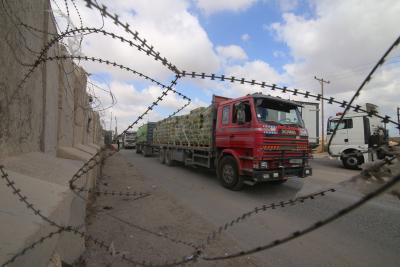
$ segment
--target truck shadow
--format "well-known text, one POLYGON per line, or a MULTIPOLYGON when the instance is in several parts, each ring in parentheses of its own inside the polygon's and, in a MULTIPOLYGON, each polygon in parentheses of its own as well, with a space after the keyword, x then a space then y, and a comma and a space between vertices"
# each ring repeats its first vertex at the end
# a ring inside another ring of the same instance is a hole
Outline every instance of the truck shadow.
MULTIPOLYGON (((295 198, 297 194, 303 187, 304 183, 302 179, 296 178, 289 178, 288 181, 283 184, 274 184, 266 182, 257 184, 252 186, 246 184, 241 191, 230 191, 229 189, 225 189, 228 193, 233 193, 260 200, 268 200, 273 199, 274 201, 282 199, 286 199, 295 198)), ((186 167, 182 164, 178 164, 174 167, 185 169, 191 172, 194 172, 202 178, 213 184, 212 186, 218 186, 222 187, 216 175, 215 171, 204 168, 198 167, 186 167)))
POLYGON ((302 179, 296 178, 289 178, 288 181, 283 184, 273 184, 268 182, 257 184, 253 186, 245 186, 241 193, 250 195, 254 198, 261 199, 273 199, 274 201, 285 200, 295 198, 297 194, 303 187, 304 183, 302 179))

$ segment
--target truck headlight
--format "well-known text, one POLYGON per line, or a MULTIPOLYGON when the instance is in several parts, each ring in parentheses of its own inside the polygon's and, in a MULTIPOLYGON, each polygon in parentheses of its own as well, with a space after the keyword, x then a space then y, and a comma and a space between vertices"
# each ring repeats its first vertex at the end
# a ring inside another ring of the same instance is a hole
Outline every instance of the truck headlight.
POLYGON ((264 133, 268 135, 271 135, 278 134, 278 129, 276 125, 264 125, 264 133))

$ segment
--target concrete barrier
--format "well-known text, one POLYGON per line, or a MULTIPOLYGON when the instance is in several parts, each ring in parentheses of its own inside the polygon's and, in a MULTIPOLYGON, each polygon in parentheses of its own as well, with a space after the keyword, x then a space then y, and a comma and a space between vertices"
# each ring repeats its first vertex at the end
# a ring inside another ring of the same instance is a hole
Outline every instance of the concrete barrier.
MULTIPOLYGON (((90 108, 90 98, 86 91, 87 75, 84 69, 74 64, 71 60, 55 61, 47 61, 39 65, 21 87, 17 86, 30 68, 24 63, 31 64, 36 60, 37 54, 31 51, 40 52, 42 48, 56 32, 49 0, 6 1, 0 8, 0 162, 28 199, 46 215, 59 224, 75 226, 85 231, 86 202, 69 189, 68 182, 79 168, 103 146, 100 116, 90 108), (17 22, 22 22, 39 30, 37 31, 26 28, 17 22)), ((55 229, 24 206, 2 180, 0 184, 0 266, 33 242, 55 229)), ((54 255, 59 256, 61 260, 70 264, 78 258, 84 250, 84 241, 81 237, 65 232, 51 238, 17 259, 11 266, 46 266, 54 255)), ((96 167, 77 181, 77 185, 91 188, 95 186, 100 169, 96 167)), ((67 49, 59 42, 49 49, 48 56, 63 55, 68 54, 67 49)))

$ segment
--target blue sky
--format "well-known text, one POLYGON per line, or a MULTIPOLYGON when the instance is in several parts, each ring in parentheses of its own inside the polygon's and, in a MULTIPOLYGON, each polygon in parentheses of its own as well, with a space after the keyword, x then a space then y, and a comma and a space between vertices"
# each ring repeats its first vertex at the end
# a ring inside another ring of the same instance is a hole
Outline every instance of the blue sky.
MULTIPOLYGON (((348 100, 372 66, 399 34, 400 15, 400 2, 395 0, 383 0, 378 2, 373 0, 302 1, 296 0, 197 0, 98 0, 100 4, 104 4, 114 13, 118 14, 122 20, 127 22, 181 70, 192 70, 208 73, 219 73, 285 85, 319 93, 319 84, 313 79, 315 75, 332 81, 326 89, 327 95, 348 100)), ((103 118, 106 125, 111 110, 118 118, 122 129, 139 115, 153 99, 160 94, 160 90, 130 74, 96 64, 84 62, 83 67, 92 74, 91 78, 112 91, 118 102, 113 108, 104 112, 103 118)), ((166 84, 171 80, 171 72, 166 70, 158 63, 117 41, 98 35, 84 37, 81 54, 114 60, 162 81, 166 84)), ((398 62, 381 70, 357 101, 360 105, 378 100, 383 113, 395 116, 395 109, 400 100, 396 88, 400 87, 400 70, 398 62)), ((176 88, 193 99, 193 103, 186 112, 195 107, 208 105, 212 94, 224 95, 233 97, 260 90, 260 88, 242 87, 236 85, 206 82, 183 79, 176 88)), ((159 120, 185 103, 171 94, 162 106, 151 114, 146 120, 159 120)), ((98 13, 85 7, 83 2, 79 0, 78 5, 85 26, 99 26, 103 21, 98 13)), ((104 29, 129 37, 123 30, 115 26, 109 19, 105 19, 104 29)), ((327 106, 327 116, 334 114, 341 108, 327 106)), ((99 92, 98 97, 106 105, 110 97, 99 92)), ((78 26, 78 16, 70 9, 72 20, 78 26)), ((59 3, 63 7, 63 0, 53 0, 59 3)), ((393 56, 400 56, 398 49, 393 56)), ((286 99, 289 95, 280 95, 286 99)))
MULTIPOLYGON (((282 66, 289 62, 289 50, 285 43, 278 41, 268 29, 268 26, 276 22, 282 22, 282 13, 275 1, 269 2, 259 2, 243 12, 231 12, 227 11, 211 15, 205 15, 200 12, 198 15, 201 23, 206 30, 210 38, 214 44, 221 45, 239 44, 246 52, 250 59, 262 59, 267 61, 275 68, 282 72, 282 66), (286 54, 286 57, 273 57, 273 51, 280 51, 286 54), (244 34, 249 34, 249 40, 244 41, 240 38, 244 34)), ((305 14, 309 12, 309 5, 304 3, 296 8, 295 13, 305 14)), ((194 9, 194 12, 199 12, 199 9, 194 9)))

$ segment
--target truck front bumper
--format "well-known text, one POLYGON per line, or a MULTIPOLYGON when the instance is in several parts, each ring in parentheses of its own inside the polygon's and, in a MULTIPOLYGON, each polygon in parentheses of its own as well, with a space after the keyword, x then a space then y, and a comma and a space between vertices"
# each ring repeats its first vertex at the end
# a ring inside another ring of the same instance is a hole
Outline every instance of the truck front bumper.
POLYGON ((312 168, 310 167, 293 167, 289 168, 281 168, 273 170, 253 170, 253 173, 251 179, 255 182, 271 181, 275 181, 279 180, 286 179, 291 176, 295 176, 303 178, 307 177, 312 175, 312 168))

